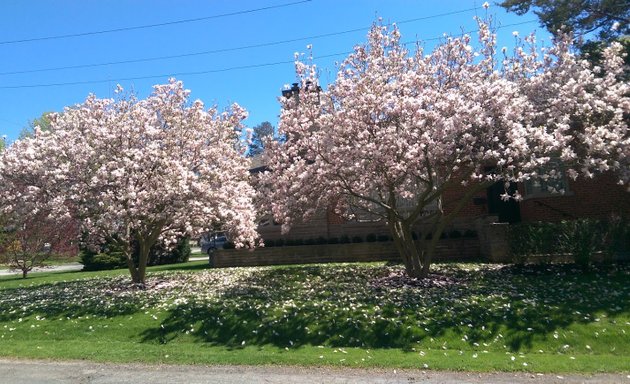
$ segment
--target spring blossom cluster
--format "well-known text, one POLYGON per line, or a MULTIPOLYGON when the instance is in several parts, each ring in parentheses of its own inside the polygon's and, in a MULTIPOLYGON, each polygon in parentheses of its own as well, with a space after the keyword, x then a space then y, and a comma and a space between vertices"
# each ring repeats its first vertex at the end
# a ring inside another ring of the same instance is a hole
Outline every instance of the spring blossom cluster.
POLYGON ((243 157, 238 145, 241 123, 246 116, 246 111, 236 104, 223 113, 213 108, 207 110, 199 99, 189 103, 189 93, 180 82, 172 80, 167 84, 155 86, 152 94, 144 100, 122 96, 117 99, 100 99, 90 95, 83 104, 67 108, 63 113, 52 115, 50 132, 37 132, 34 138, 17 141, 3 153, 0 163, 0 176, 4 199, 3 206, 6 212, 18 210, 34 212, 45 207, 56 217, 71 216, 80 220, 88 243, 97 245, 107 241, 114 241, 128 257, 128 263, 134 282, 143 283, 147 256, 150 247, 157 241, 172 242, 177 236, 191 235, 220 226, 229 231, 236 246, 253 245, 257 237, 252 202, 253 189, 249 184, 249 160, 243 157), (135 266, 131 254, 135 242, 140 248, 140 261, 135 266))
MULTIPOLYGON (((368 212, 386 220, 409 273, 416 276, 427 275, 434 240, 426 253, 413 248, 411 229, 421 223, 437 237, 472 196, 498 181, 520 182, 530 179, 560 178, 563 173, 573 178, 580 176, 592 177, 596 172, 618 171, 621 184, 630 181, 630 138, 627 115, 630 111, 630 85, 620 80, 623 70, 620 45, 614 44, 604 51, 603 67, 594 67, 574 54, 569 38, 558 39, 552 46, 541 48, 532 34, 519 41, 513 52, 497 50, 496 37, 488 23, 478 19, 479 29, 477 43, 468 35, 446 38, 430 53, 425 53, 420 45, 411 53, 402 42, 398 28, 376 24, 368 34, 368 43, 355 49, 339 67, 336 80, 325 90, 321 89, 315 65, 296 57, 296 70, 301 88, 299 93, 284 99, 278 131, 288 139, 268 152, 271 171, 266 176, 273 186, 268 205, 287 231, 296 220, 307 218, 319 209, 334 205, 339 213, 351 219, 359 212, 368 212), (444 211, 443 193, 453 189, 461 191, 461 199, 444 211), (565 168, 557 169, 558 158, 565 168)), ((503 199, 522 198, 517 192, 511 195, 506 192, 503 199)))

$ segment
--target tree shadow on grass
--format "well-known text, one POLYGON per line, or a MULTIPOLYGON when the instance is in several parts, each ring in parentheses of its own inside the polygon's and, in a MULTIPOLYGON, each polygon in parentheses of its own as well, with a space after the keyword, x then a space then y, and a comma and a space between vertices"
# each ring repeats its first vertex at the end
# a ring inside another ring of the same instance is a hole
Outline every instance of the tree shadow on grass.
MULTIPOLYGON (((0 313, 0 321, 10 321, 35 315, 41 315, 47 317, 62 316, 76 317, 89 315, 93 316, 110 317, 133 314, 153 304, 159 299, 153 296, 153 292, 145 291, 133 286, 127 273, 113 276, 103 276, 95 275, 91 277, 84 271, 66 271, 63 275, 82 275, 85 279, 39 283, 50 278, 58 277, 59 272, 39 272, 35 275, 24 279, 20 276, 10 277, 3 277, 0 282, 23 282, 25 286, 0 289, 0 302, 2 306, 0 313)), ((185 263, 187 264, 163 265, 150 268, 148 280, 159 283, 164 278, 154 272, 164 272, 175 271, 180 272, 201 271, 209 268, 208 263, 185 263)))
POLYGON ((499 343, 514 351, 531 348, 536 338, 546 338, 555 331, 576 323, 588 323, 601 313, 611 315, 630 312, 630 291, 627 285, 628 265, 600 266, 586 275, 569 265, 535 266, 515 266, 466 272, 455 265, 445 265, 433 277, 434 283, 401 284, 400 267, 393 274, 391 268, 348 266, 307 266, 258 270, 222 292, 215 301, 181 304, 172 310, 162 324, 143 333, 143 341, 167 343, 195 325, 192 335, 200 342, 233 348, 249 345, 274 345, 280 347, 298 347, 304 345, 325 345, 333 347, 412 348, 417 342, 450 334, 450 340, 462 340, 462 344, 499 343))
POLYGON ((0 289, 0 303, 3 303, 3 309, 0 313, 0 322, 5 322, 34 315, 40 315, 48 318, 63 316, 76 317, 88 315, 92 316, 111 317, 136 313, 147 303, 147 298, 136 295, 130 287, 129 276, 121 276, 71 281, 63 281, 24 287, 0 289))

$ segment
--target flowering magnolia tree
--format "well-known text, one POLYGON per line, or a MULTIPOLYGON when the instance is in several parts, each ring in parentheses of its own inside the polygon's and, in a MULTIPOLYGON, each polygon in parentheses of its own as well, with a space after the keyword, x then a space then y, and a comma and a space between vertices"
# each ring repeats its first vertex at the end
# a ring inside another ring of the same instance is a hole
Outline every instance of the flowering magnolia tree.
POLYGON ((114 243, 125 254, 132 279, 135 283, 144 284, 147 259, 150 248, 158 241, 173 242, 178 235, 194 235, 218 225, 228 231, 236 246, 253 246, 257 238, 252 200, 253 190, 248 182, 249 160, 242 155, 238 142, 246 112, 235 103, 228 111, 220 113, 214 108, 207 110, 199 99, 189 103, 189 91, 184 89, 182 83, 172 80, 167 84, 155 86, 152 94, 142 101, 135 98, 101 99, 90 95, 83 104, 68 108, 61 114, 51 115, 50 132, 37 131, 35 137, 17 141, 6 150, 0 162, 0 180, 5 194, 4 209, 9 212, 20 202, 35 207, 46 206, 57 216, 68 214, 80 220, 85 238, 90 244, 114 243), (134 244, 139 245, 139 261, 133 261, 134 244))
POLYGON ((77 239, 78 235, 78 222, 68 217, 52 221, 46 212, 41 211, 36 213, 15 215, 11 215, 9 219, 5 218, 3 222, 4 234, 0 239, 0 262, 9 266, 10 268, 20 270, 24 279, 33 268, 43 266, 45 261, 52 256, 68 258, 75 257, 78 253, 77 239))
MULTIPOLYGON (((398 28, 375 25, 368 34, 368 44, 357 47, 339 67, 336 81, 324 91, 320 88, 315 66, 296 59, 296 71, 301 84, 300 91, 283 100, 279 131, 288 138, 284 144, 275 144, 267 153, 271 171, 264 176, 270 191, 269 206, 286 232, 297 219, 306 219, 319 209, 334 206, 337 212, 351 219, 360 211, 385 219, 410 277, 427 277, 436 244, 442 232, 474 195, 498 181, 518 182, 533 178, 558 178, 564 173, 573 178, 583 175, 590 177, 596 171, 620 170, 621 182, 629 181, 630 142, 627 115, 630 111, 628 84, 618 80, 623 68, 619 44, 605 50, 604 68, 594 68, 574 55, 569 40, 558 40, 548 49, 538 49, 533 36, 528 36, 511 52, 497 49, 496 38, 488 24, 480 20, 478 42, 473 46, 470 36, 448 37, 427 55, 418 43, 415 52, 409 52, 401 42, 398 28), (442 198, 446 190, 458 190, 460 198, 445 211, 442 198), (412 229, 416 225, 433 234, 431 239, 414 242, 412 229), (558 158, 563 165, 563 171, 557 168, 558 158)), ((521 199, 517 191, 511 195, 506 192, 503 199, 521 199)))

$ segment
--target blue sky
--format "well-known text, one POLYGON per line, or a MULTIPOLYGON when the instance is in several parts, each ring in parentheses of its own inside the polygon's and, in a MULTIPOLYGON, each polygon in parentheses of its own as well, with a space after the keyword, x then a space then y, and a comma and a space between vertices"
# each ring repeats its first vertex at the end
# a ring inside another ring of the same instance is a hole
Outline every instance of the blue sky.
MULTIPOLYGON (((324 83, 334 79, 336 61, 342 61, 345 55, 321 58, 317 57, 351 51, 353 46, 364 42, 368 28, 379 17, 388 22, 398 22, 404 41, 421 40, 429 50, 443 33, 458 35, 475 29, 473 15, 485 15, 481 0, 444 0, 440 1, 402 0, 259 0, 168 1, 164 0, 47 1, 1 0, 0 11, 0 136, 7 135, 9 141, 15 140, 29 121, 47 111, 61 111, 66 106, 81 103, 90 92, 100 97, 111 97, 117 83, 145 98, 150 93, 152 85, 166 82, 169 76, 176 75, 192 93, 192 98, 223 108, 236 101, 249 111, 248 127, 267 120, 276 126, 279 113, 278 98, 283 86, 294 81, 293 53, 305 51, 308 44, 312 44, 316 64, 320 67, 324 83), (115 29, 126 30, 60 38, 56 36, 108 31, 115 29), (128 29, 132 27, 172 23, 148 28, 128 29), (325 37, 314 36, 356 30, 325 37), (198 21, 171 23, 196 18, 202 19, 198 21), (182 56, 165 60, 164 56, 182 56)), ((512 31, 517 30, 524 34, 537 29, 543 37, 549 35, 537 24, 535 15, 515 16, 492 4, 488 12, 497 20, 499 38, 499 45, 512 45, 512 31)))

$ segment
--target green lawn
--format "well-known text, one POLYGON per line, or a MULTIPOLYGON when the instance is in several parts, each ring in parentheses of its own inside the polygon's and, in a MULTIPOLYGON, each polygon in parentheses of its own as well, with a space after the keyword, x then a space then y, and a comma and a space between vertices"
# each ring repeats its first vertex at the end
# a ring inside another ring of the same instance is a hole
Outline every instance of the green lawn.
POLYGON ((483 371, 582 372, 630 372, 630 265, 599 266, 587 274, 569 265, 519 267, 475 264, 437 264, 431 284, 405 279, 400 265, 348 264, 247 268, 209 269, 204 261, 150 268, 147 291, 133 291, 126 271, 55 273, 33 274, 28 280, 0 276, 0 356, 130 362, 206 364, 283 364, 418 368, 483 371))

